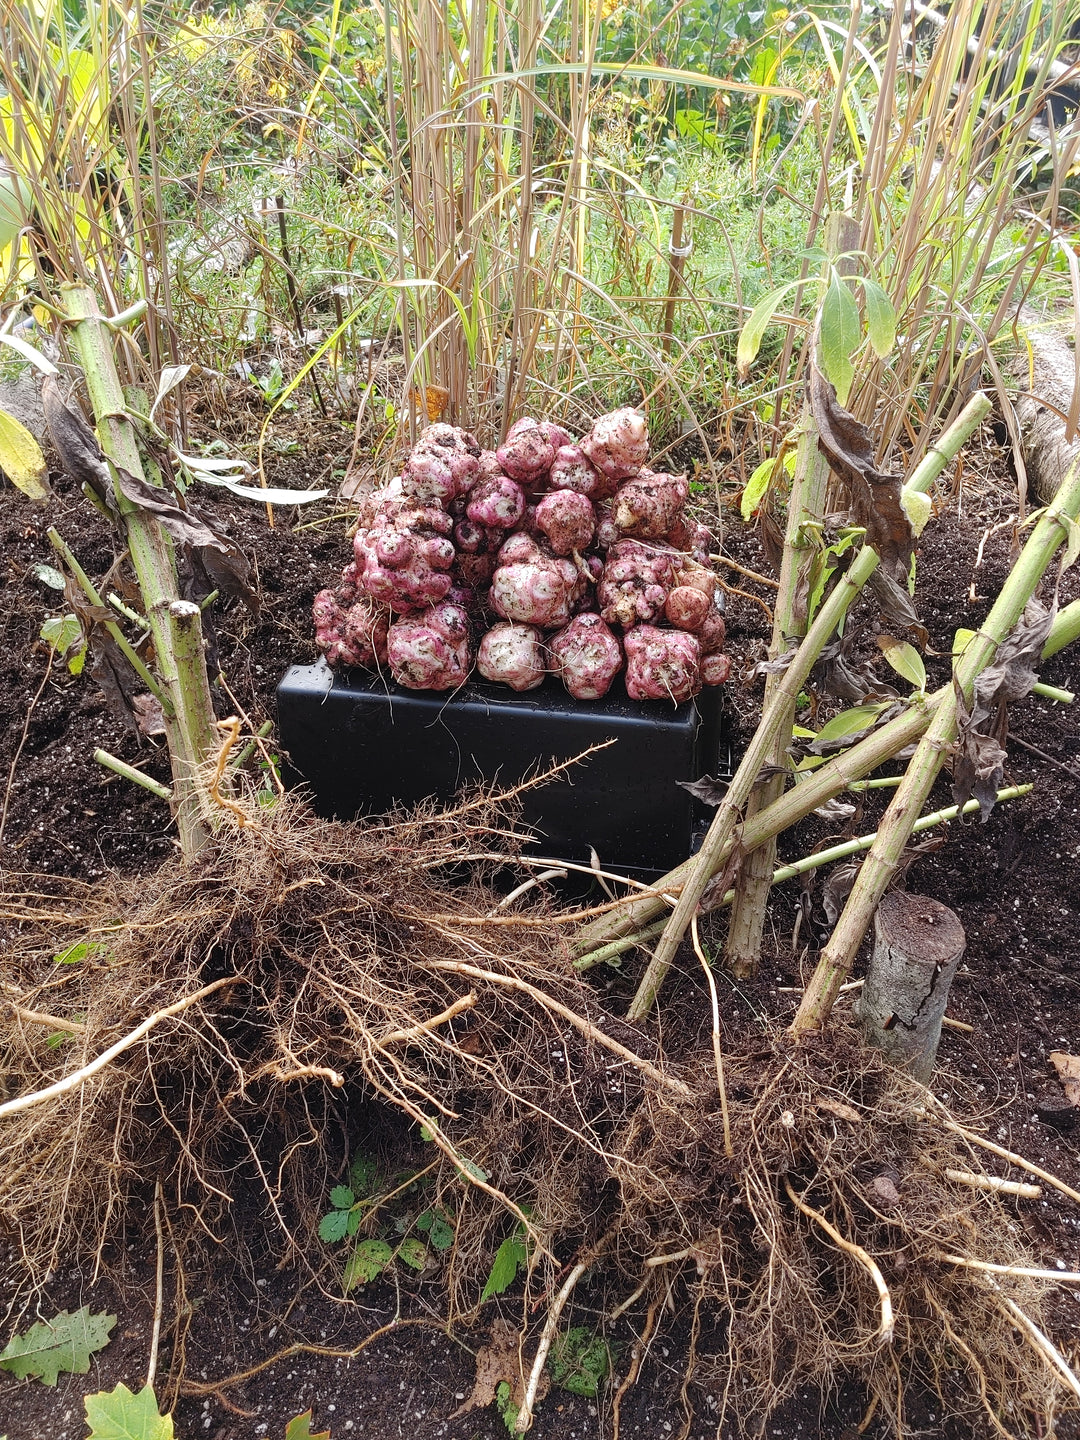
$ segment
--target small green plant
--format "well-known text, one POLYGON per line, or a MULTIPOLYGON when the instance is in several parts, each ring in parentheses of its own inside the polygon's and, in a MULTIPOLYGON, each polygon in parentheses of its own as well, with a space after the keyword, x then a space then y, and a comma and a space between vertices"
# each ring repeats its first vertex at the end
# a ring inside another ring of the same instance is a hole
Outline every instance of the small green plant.
POLYGON ((21 1378, 39 1378, 47 1385, 55 1387, 59 1373, 85 1374, 89 1371, 91 1355, 109 1343, 110 1334, 117 1317, 103 1314, 92 1315, 88 1306, 73 1313, 62 1311, 51 1320, 36 1323, 23 1335, 14 1335, 0 1355, 0 1367, 21 1378))
POLYGON ((439 1207, 418 1208, 416 1201, 423 1188, 422 1176, 409 1173, 392 1177, 388 1186, 380 1186, 376 1162, 359 1154, 350 1167, 350 1184, 335 1186, 330 1193, 331 1208, 321 1219, 318 1232, 324 1242, 334 1244, 357 1235, 364 1222, 379 1217, 377 1231, 358 1240, 346 1260, 342 1280, 345 1292, 378 1278, 397 1261, 418 1273, 428 1268, 436 1257, 451 1248, 455 1234, 452 1217, 439 1207))
POLYGON ((528 1260, 524 1227, 519 1223, 511 1235, 500 1244, 481 1296, 481 1303, 495 1295, 502 1294, 514 1283, 520 1267, 526 1264, 528 1260))
POLYGON ((511 1388, 508 1382, 500 1381, 496 1389, 495 1403, 499 1414, 509 1434, 515 1435, 517 1427, 517 1423, 520 1407, 513 1402, 511 1388))
POLYGON ((587 1327, 573 1327, 555 1339, 548 1361, 548 1368, 556 1385, 570 1393, 587 1398, 595 1398, 601 1385, 611 1372, 614 1353, 606 1340, 587 1327))
POLYGON ((56 656, 65 660, 69 671, 74 676, 80 675, 84 667, 87 650, 87 644, 80 622, 75 614, 69 613, 64 615, 46 619, 39 630, 40 638, 48 644, 56 656))
POLYGON ((150 1384, 135 1394, 120 1382, 112 1392, 101 1392, 84 1397, 87 1423, 91 1426, 90 1440, 173 1440, 174 1430, 172 1416, 160 1414, 156 1397, 150 1384))

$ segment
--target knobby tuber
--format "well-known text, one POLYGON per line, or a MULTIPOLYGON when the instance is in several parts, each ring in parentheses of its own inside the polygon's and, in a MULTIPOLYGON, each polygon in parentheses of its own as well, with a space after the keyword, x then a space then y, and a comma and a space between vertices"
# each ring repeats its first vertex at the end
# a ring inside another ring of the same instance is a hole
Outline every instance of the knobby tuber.
POLYGON ((689 491, 686 475, 671 476, 648 469, 648 432, 643 412, 629 406, 598 419, 580 442, 555 423, 524 417, 511 426, 499 450, 486 450, 462 427, 439 423, 426 427, 395 477, 361 501, 352 562, 336 587, 320 591, 312 605, 317 645, 332 666, 387 667, 394 680, 411 689, 447 690, 462 684, 475 662, 479 675, 520 691, 535 689, 550 672, 578 699, 603 697, 623 669, 630 697, 678 703, 728 678, 722 591, 708 563, 712 534, 686 513, 689 491))

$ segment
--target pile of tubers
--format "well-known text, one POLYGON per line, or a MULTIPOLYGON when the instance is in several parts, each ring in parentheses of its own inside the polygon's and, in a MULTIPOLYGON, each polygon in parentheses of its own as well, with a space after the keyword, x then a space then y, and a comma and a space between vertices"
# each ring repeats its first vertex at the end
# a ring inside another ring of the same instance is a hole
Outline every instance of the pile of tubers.
POLYGON ((688 479, 650 471, 647 426, 643 412, 629 406, 599 418, 580 442, 554 423, 522 417, 497 451, 483 450, 468 431, 442 422, 426 427, 397 477, 365 498, 354 540, 354 556, 336 589, 320 591, 313 605, 317 644, 332 666, 388 669, 394 680, 409 689, 443 691, 461 686, 475 667, 484 678, 527 692, 555 674, 575 699, 600 699, 623 670, 631 699, 682 702, 727 678, 723 591, 708 564, 711 532, 687 518, 688 479))

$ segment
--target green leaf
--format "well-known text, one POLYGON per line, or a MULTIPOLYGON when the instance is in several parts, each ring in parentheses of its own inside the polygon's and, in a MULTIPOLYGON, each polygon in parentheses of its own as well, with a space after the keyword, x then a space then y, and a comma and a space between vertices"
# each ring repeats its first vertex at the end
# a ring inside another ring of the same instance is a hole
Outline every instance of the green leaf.
POLYGON ((574 1327, 557 1338, 549 1355, 548 1366, 556 1385, 571 1393, 588 1398, 596 1398, 601 1382, 610 1374, 612 1359, 611 1350, 603 1338, 586 1327, 574 1327))
POLYGON ((323 1216, 319 1224, 318 1230, 319 1238, 328 1243, 335 1243, 345 1238, 348 1228, 350 1212, 342 1209, 336 1209, 323 1216))
POLYGON ((900 641, 890 635, 878 635, 877 642, 887 662, 894 671, 920 691, 925 690, 927 677, 923 660, 918 651, 909 643, 900 641))
POLYGON ((366 1283, 378 1277, 392 1261, 394 1252, 387 1242, 377 1239, 365 1239, 358 1244, 346 1264, 343 1276, 343 1287, 346 1293, 359 1284, 366 1283))
POLYGON ((877 703, 849 708, 841 712, 825 724, 817 733, 816 740, 821 741, 837 740, 858 733, 874 722, 886 706, 877 703))
POLYGON ((740 512, 743 520, 748 521, 761 502, 770 487, 774 475, 777 469, 777 458, 771 457, 760 464, 753 472, 743 491, 740 501, 740 512))
POLYGON ((372 1192, 372 1188, 377 1172, 377 1166, 374 1160, 362 1154, 358 1154, 354 1158, 350 1167, 350 1178, 354 1192, 359 1196, 369 1196, 372 1192))
POLYGON ((32 500, 43 501, 48 498, 47 467, 42 451, 35 437, 23 425, 7 412, 0 410, 0 468, 6 473, 13 484, 32 500))
POLYGON ((289 1421, 286 1427, 284 1440, 331 1440, 330 1431, 325 1431, 316 1433, 311 1430, 312 1416, 311 1409, 289 1421))
POLYGON ((103 942, 81 941, 73 944, 52 957, 56 964, 74 964, 79 963, 83 960, 103 952, 107 954, 108 946, 103 942))
POLYGON ((39 632, 41 638, 62 656, 64 655, 82 640, 82 631, 78 618, 73 614, 68 614, 62 617, 53 617, 44 621, 39 632))
POLYGON ((348 1209, 352 1207, 356 1198, 353 1191, 345 1186, 335 1186, 330 1193, 330 1204, 339 1209, 348 1209))
POLYGON ((490 1272, 481 1296, 481 1303, 495 1295, 504 1293, 517 1277, 519 1267, 527 1262, 527 1254, 521 1237, 520 1226, 516 1232, 502 1242, 497 1252, 490 1272))
POLYGON ((74 1313, 62 1311, 50 1321, 36 1323, 24 1336, 14 1336, 0 1355, 0 1367, 11 1372, 19 1378, 36 1377, 52 1387, 61 1371, 84 1375, 89 1371, 91 1354, 103 1348, 109 1342, 109 1333, 116 1322, 116 1317, 102 1314, 92 1316, 87 1306, 74 1313))
POLYGON ((908 518, 915 536, 920 536, 932 514, 932 502, 929 496, 919 490, 901 489, 900 501, 903 509, 908 518))
POLYGON ((358 1205, 347 1212, 347 1234, 350 1238, 357 1233, 361 1222, 364 1217, 364 1212, 358 1205))
POLYGON ((453 1225, 441 1212, 436 1212, 430 1228, 429 1238, 432 1246, 437 1252, 444 1252, 450 1248, 454 1241, 455 1233, 453 1225))
POLYGON ((813 284, 812 280, 801 282, 797 280, 788 283, 767 294, 755 306, 740 333, 737 348, 737 366, 740 379, 745 379, 751 365, 758 353, 764 333, 772 322, 781 301, 785 295, 798 287, 800 283, 813 284))
POLYGON ((953 666, 954 670, 961 655, 977 632, 969 629, 959 628, 955 633, 953 643, 953 666))
POLYGON ((121 1383, 111 1392, 101 1392, 86 1396, 84 1402, 87 1422, 91 1428, 90 1440, 173 1440, 174 1430, 171 1416, 160 1415, 153 1389, 148 1385, 136 1394, 121 1383))
POLYGON ((427 1246, 421 1241, 412 1236, 401 1241, 396 1253, 398 1257, 411 1268, 417 1271, 422 1271, 426 1266, 429 1254, 427 1246))
POLYGON ((867 332, 872 349, 879 359, 885 359, 894 347, 896 331, 896 315, 893 305, 884 291, 876 282, 867 278, 863 280, 866 309, 867 332))
POLYGON ((824 374, 834 386, 840 403, 846 405, 854 372, 850 357, 860 343, 861 336, 858 309, 850 289, 834 272, 821 307, 819 335, 821 363, 824 374))

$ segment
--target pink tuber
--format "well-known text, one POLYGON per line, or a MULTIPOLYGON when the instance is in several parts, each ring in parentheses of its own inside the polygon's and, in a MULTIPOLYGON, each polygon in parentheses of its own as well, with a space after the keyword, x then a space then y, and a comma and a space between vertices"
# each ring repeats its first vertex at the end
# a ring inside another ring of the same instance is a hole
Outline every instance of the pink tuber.
POLYGON ((580 441, 580 448, 595 469, 610 480, 619 481, 635 475, 641 470, 648 458, 648 432, 644 414, 631 406, 597 418, 588 435, 580 441))
POLYGON ((657 541, 667 539, 670 532, 683 518, 683 512, 689 493, 689 487, 686 475, 672 476, 645 470, 621 486, 616 494, 612 513, 615 525, 623 534, 657 541))
POLYGON ((556 556, 569 556, 575 551, 582 551, 589 545, 595 532, 596 518, 592 504, 586 496, 571 490, 556 490, 544 496, 536 505, 535 524, 544 534, 556 556))
POLYGON ((481 638, 477 659, 477 668, 486 679, 506 684, 515 691, 522 692, 537 688, 543 681, 546 671, 541 631, 534 626, 501 621, 481 638))
POLYGON ((505 441, 496 453, 500 465, 504 474, 528 487, 534 487, 546 476, 554 459, 557 446, 548 438, 551 428, 527 417, 519 420, 510 427, 505 441))
POLYGON ((339 603, 347 587, 342 587, 337 596, 331 590, 324 590, 316 596, 313 606, 317 644, 331 666, 339 665, 371 668, 386 661, 386 640, 390 616, 389 612, 364 595, 339 603))
POLYGON ((440 691, 454 688, 466 681, 471 665, 469 619, 464 609, 450 602, 430 606, 417 616, 395 620, 388 630, 386 646, 388 663, 394 679, 408 689, 440 691))
POLYGON ((361 583, 367 593, 399 613, 442 600, 450 587, 449 570, 455 558, 454 546, 449 537, 454 522, 440 508, 422 507, 400 501, 385 503, 378 511, 371 526, 357 531, 354 542, 357 571, 361 583))
POLYGON ((626 689, 631 698, 641 700, 669 700, 679 704, 693 697, 701 689, 700 648, 696 637, 679 630, 663 630, 644 623, 630 630, 624 640, 627 662, 626 689))
POLYGON ((521 520, 525 505, 525 497, 521 486, 505 475, 497 475, 476 481, 470 493, 466 513, 469 519, 478 525, 505 530, 512 529, 521 520))
POLYGON ((550 640, 551 670, 558 674, 568 692, 575 698, 585 700, 602 698, 623 666, 623 655, 618 639, 602 618, 594 613, 584 613, 576 616, 550 640))
POLYGON ((478 472, 481 450, 473 435, 459 427, 437 422, 424 429, 406 461, 402 475, 402 488, 407 495, 423 504, 446 503, 468 490, 478 472))
POLYGON ((563 445, 557 450, 548 474, 548 487, 552 490, 570 490, 595 499, 600 492, 610 493, 610 487, 590 463, 578 445, 563 445))
POLYGON ((674 580, 672 557, 667 553, 633 540, 624 540, 615 545, 609 552, 597 593, 601 614, 606 621, 629 627, 641 621, 650 621, 661 614, 674 580))
POLYGON ((716 652, 702 655, 700 671, 702 684, 707 687, 712 687, 725 683, 729 677, 731 668, 731 661, 729 656, 716 652))
POLYGON ((584 584, 575 565, 571 561, 546 555, 530 537, 520 532, 510 537, 499 553, 499 564, 492 577, 491 603, 495 611, 505 618, 523 624, 555 629, 567 623, 584 584))
POLYGON ((699 632, 707 619, 712 605, 711 598, 701 590, 681 583, 670 591, 665 602, 664 611, 665 618, 676 628, 688 632, 699 632))

